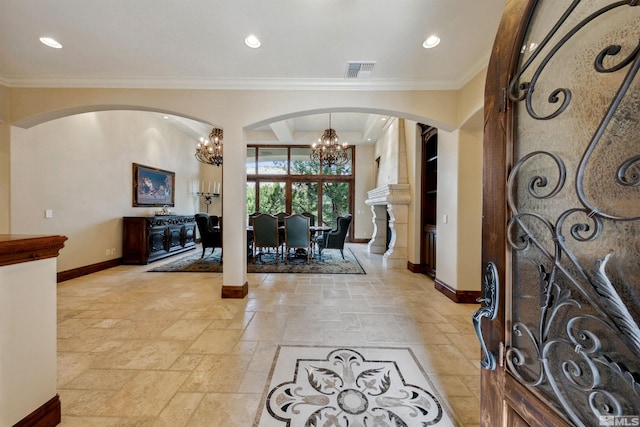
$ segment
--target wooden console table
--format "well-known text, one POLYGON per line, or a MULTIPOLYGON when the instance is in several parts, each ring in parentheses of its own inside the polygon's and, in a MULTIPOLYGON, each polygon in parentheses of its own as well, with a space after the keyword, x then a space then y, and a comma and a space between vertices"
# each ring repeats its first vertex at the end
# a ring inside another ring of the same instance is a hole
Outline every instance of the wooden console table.
POLYGON ((173 215, 169 216, 123 217, 123 264, 145 264, 189 250, 194 249, 196 244, 196 224, 194 215, 173 215))

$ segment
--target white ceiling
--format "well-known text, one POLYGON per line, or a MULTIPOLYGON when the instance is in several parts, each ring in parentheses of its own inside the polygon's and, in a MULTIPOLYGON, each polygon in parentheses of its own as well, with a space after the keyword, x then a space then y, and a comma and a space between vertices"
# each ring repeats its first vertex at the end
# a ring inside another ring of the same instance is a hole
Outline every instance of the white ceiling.
MULTIPOLYGON (((27 87, 117 87, 265 89, 273 88, 322 89, 458 89, 485 66, 506 0, 147 0, 0 0, 0 84, 27 87), (375 61, 375 67, 368 79, 345 79, 348 61, 375 61), (435 49, 423 49, 422 42, 430 34, 436 34, 443 40, 435 49), (262 42, 262 48, 251 49, 244 45, 244 37, 254 33, 262 42), (41 36, 53 37, 63 45, 63 49, 52 49, 39 42, 41 36)), ((303 117, 251 131, 261 143, 274 138, 282 143, 309 140, 309 133, 316 134, 328 125, 328 115, 314 118, 303 117)), ((342 139, 362 142, 372 135, 371 124, 381 122, 380 118, 357 113, 335 113, 331 121, 342 139)))

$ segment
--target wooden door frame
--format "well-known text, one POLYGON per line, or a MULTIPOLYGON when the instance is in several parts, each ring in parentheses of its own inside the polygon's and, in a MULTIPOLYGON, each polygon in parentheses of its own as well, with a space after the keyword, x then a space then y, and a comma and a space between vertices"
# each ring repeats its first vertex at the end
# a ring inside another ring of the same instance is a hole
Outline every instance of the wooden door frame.
POLYGON ((485 266, 491 262, 495 264, 499 280, 499 305, 496 320, 481 319, 482 331, 487 348, 497 359, 496 370, 481 369, 481 425, 485 427, 508 426, 516 422, 509 413, 511 409, 531 426, 570 426, 531 391, 517 381, 506 371, 503 356, 507 323, 506 312, 508 304, 505 288, 509 283, 507 277, 508 253, 506 227, 509 216, 506 199, 508 174, 512 165, 512 152, 515 117, 513 106, 507 94, 510 81, 518 66, 520 53, 527 25, 539 0, 508 0, 497 34, 488 68, 485 89, 483 152, 482 265, 485 266))
MULTIPOLYGON (((432 137, 437 137, 438 132, 437 128, 419 123, 421 143, 421 186, 420 211, 420 273, 431 275, 426 264, 425 265, 426 252, 425 248, 427 244, 424 229, 426 221, 427 213, 426 201, 427 197, 425 189, 427 188, 427 166, 426 147, 432 137)), ((435 278, 434 274, 431 278, 435 278)))

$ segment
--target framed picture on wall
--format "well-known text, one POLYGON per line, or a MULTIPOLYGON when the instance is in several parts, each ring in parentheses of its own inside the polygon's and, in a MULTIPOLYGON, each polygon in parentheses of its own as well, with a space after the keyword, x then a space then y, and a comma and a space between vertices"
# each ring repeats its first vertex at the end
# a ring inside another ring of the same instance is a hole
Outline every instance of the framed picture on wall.
POLYGON ((133 198, 132 207, 150 207, 163 206, 174 207, 175 201, 175 173, 173 172, 133 163, 133 198))

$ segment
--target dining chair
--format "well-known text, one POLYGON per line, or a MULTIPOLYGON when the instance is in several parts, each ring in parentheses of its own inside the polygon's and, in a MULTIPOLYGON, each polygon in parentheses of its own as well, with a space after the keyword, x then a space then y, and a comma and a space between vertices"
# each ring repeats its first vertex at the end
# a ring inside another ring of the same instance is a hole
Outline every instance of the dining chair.
POLYGON ((259 214, 253 218, 253 253, 254 263, 256 262, 256 258, 262 256, 262 252, 258 251, 262 248, 275 248, 275 258, 276 264, 278 264, 279 248, 278 221, 277 217, 269 214, 259 214))
POLYGON ((285 217, 289 216, 290 214, 286 212, 278 212, 276 215, 276 216, 278 220, 278 225, 280 226, 284 226, 284 221, 285 217))
MULTIPOLYGON (((210 216, 205 213, 195 213, 195 218, 201 240, 202 250, 202 258, 204 257, 206 248, 212 248, 212 255, 217 247, 222 249, 222 234, 221 227, 217 227, 220 219, 214 215, 210 216)), ((221 256, 221 263, 222 261, 222 254, 221 256)))
POLYGON ((300 214, 307 217, 310 219, 310 226, 315 226, 315 221, 316 217, 314 214, 305 211, 300 214))
POLYGON ((289 216, 285 217, 284 222, 285 245, 286 249, 285 254, 285 263, 288 263, 290 249, 306 249, 307 257, 307 264, 310 264, 312 249, 312 244, 310 230, 310 219, 304 215, 298 214, 294 214, 289 216))
POLYGON ((343 252, 345 239, 352 220, 352 215, 347 215, 337 217, 337 225, 336 229, 322 235, 317 238, 317 241, 320 259, 322 258, 322 249, 339 249, 343 259, 344 259, 344 254, 343 252))
POLYGON ((254 218, 262 213, 262 212, 257 211, 252 213, 248 215, 249 226, 253 226, 253 222, 254 218))

